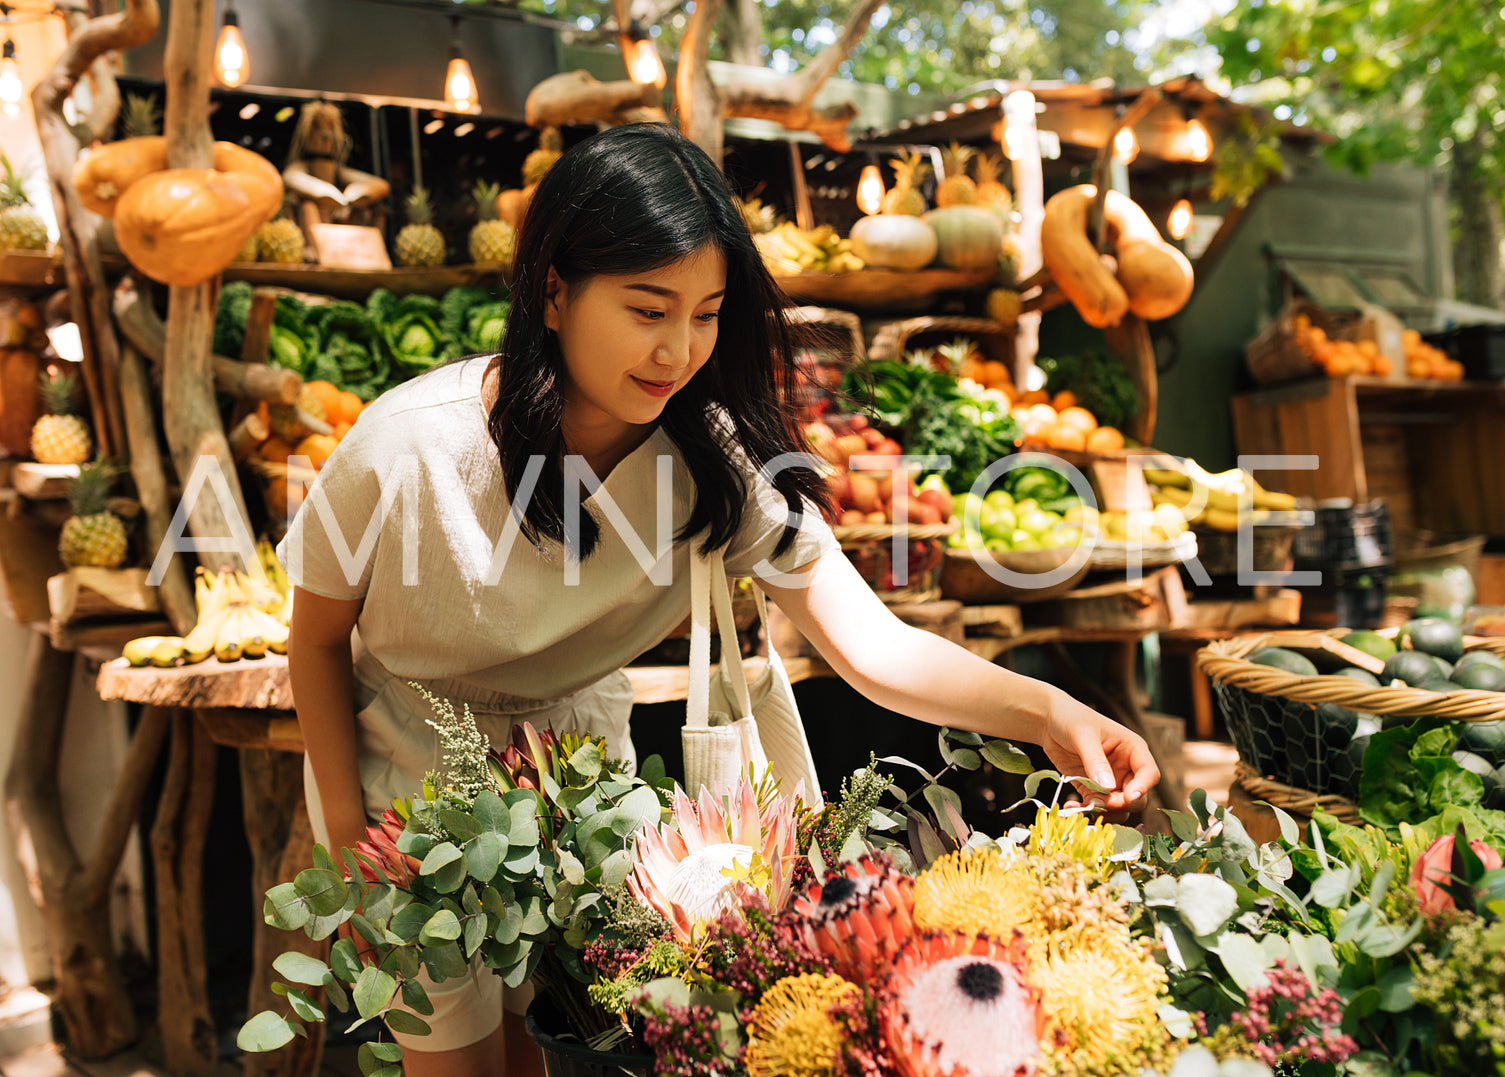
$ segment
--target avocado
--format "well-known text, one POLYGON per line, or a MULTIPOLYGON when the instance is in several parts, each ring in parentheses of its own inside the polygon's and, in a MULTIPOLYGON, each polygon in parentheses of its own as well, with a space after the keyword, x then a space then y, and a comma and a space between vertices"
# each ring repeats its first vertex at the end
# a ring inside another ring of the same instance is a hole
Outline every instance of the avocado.
POLYGON ((1405 623, 1397 633, 1396 644, 1402 650, 1409 648, 1453 662, 1458 660, 1463 654, 1463 644, 1461 630, 1452 622, 1436 617, 1414 619, 1405 623))
POLYGON ((1454 668, 1452 664, 1441 658, 1434 656, 1430 656, 1443 678, 1450 678, 1453 672, 1454 668))
POLYGON ((1396 653, 1397 647, 1393 641, 1370 630, 1355 630, 1341 637, 1341 642, 1383 661, 1396 653))
POLYGON ((1471 664, 1455 666, 1450 678, 1455 683, 1467 689, 1491 691, 1505 691, 1505 670, 1484 663, 1476 662, 1471 664))
POLYGON ((1335 671, 1333 675, 1345 677, 1373 687, 1381 687, 1379 679, 1373 674, 1366 670, 1355 667, 1345 667, 1335 671))
POLYGON ((1343 748, 1351 741, 1357 729, 1359 721, 1358 713, 1333 703, 1323 703, 1317 706, 1316 717, 1318 730, 1324 742, 1334 748, 1343 748))
POLYGON ((1452 692, 1461 690, 1460 686, 1445 677, 1435 674, 1422 679, 1412 686, 1416 688, 1440 694, 1448 694, 1452 692))
POLYGON ((1475 665, 1487 666, 1505 671, 1505 658, 1491 651, 1479 649, 1466 652, 1455 664, 1455 671, 1475 665))
POLYGON ((1386 661, 1380 679, 1382 684, 1388 685, 1391 681, 1399 679, 1408 685, 1415 686, 1425 679, 1438 678, 1439 674, 1436 666, 1429 655, 1415 651, 1401 650, 1386 661))
POLYGON ((1306 657, 1292 650, 1276 647, 1264 647, 1254 651, 1247 656, 1248 661, 1278 669, 1297 675, 1316 676, 1318 672, 1314 664, 1306 657))
POLYGON ((1495 765, 1505 765, 1505 720, 1498 719, 1490 721, 1457 723, 1461 728, 1457 748, 1481 755, 1495 765))

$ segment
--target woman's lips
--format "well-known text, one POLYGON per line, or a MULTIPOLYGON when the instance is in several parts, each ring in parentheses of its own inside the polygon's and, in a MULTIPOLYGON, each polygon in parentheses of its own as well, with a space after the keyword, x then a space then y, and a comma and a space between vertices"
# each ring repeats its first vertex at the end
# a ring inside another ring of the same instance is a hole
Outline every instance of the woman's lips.
POLYGON ((661 397, 669 395, 674 390, 676 382, 672 381, 652 381, 633 376, 629 376, 649 395, 661 397))

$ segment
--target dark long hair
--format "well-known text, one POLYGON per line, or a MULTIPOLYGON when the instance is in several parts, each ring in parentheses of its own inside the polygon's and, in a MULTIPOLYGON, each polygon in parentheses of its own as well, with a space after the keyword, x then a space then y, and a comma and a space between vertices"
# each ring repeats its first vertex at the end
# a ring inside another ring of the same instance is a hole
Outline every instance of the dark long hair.
MULTIPOLYGON (((530 542, 565 542, 562 414, 565 368, 556 337, 545 327, 546 283, 550 267, 571 287, 594 275, 623 275, 660 269, 713 244, 726 262, 726 291, 720 307, 718 341, 708 362, 668 401, 659 423, 678 448, 695 484, 695 499, 690 518, 675 538, 685 540, 709 528, 706 551, 727 545, 740 526, 749 485, 732 453, 739 448, 751 466, 760 468, 782 454, 805 450, 785 401, 799 376, 790 340, 789 301, 768 272, 720 172, 702 150, 666 124, 637 124, 606 130, 572 147, 549 169, 534 193, 518 236, 509 319, 499 353, 493 360, 499 391, 487 425, 499 452, 507 492, 515 504, 529 459, 539 455, 545 464, 519 526, 530 542)), ((809 504, 825 506, 828 496, 824 481, 810 468, 784 468, 771 478, 797 519, 809 504)), ((588 557, 599 539, 599 523, 583 512, 576 554, 588 557)), ((783 552, 793 540, 797 527, 787 525, 774 552, 783 552)))

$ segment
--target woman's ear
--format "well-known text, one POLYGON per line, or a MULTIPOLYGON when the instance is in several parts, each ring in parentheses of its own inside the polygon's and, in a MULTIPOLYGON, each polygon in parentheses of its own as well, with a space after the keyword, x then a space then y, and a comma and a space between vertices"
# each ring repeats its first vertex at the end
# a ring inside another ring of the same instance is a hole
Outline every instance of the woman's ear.
POLYGON ((556 332, 560 329, 561 309, 566 284, 551 265, 547 273, 545 288, 545 303, 544 318, 546 328, 556 332))

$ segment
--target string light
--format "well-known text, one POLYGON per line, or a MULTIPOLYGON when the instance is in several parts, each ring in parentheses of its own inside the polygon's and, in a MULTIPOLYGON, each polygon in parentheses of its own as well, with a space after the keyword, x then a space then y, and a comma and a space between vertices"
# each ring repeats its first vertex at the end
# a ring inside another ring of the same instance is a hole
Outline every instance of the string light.
POLYGON ((1126 126, 1119 129, 1113 139, 1114 155, 1117 160, 1126 165, 1130 163, 1137 157, 1139 150, 1139 144, 1132 127, 1126 126))
POLYGON ((885 187, 879 165, 870 162, 863 169, 856 188, 856 200, 860 209, 867 215, 874 215, 879 213, 885 193, 885 187))
POLYGON ((1193 208, 1191 202, 1185 198, 1181 198, 1174 205, 1168 217, 1167 230, 1172 239, 1183 240, 1190 230, 1193 218, 1193 208))
POLYGON ((667 73, 654 41, 642 23, 635 21, 629 25, 626 35, 628 53, 624 58, 630 80, 642 85, 653 84, 662 90, 667 84, 667 73))
POLYGON ((221 85, 233 89, 239 87, 246 81, 248 70, 248 55, 239 26, 238 14, 232 5, 227 5, 223 19, 222 27, 215 46, 214 61, 215 74, 221 85))
POLYGON ((449 110, 466 113, 478 113, 480 109, 478 90, 470 66, 461 53, 459 43, 459 18, 452 18, 453 30, 450 55, 445 77, 445 100, 449 110))
POLYGON ((1205 162, 1211 156, 1212 148, 1212 141, 1210 133, 1204 123, 1198 118, 1193 118, 1188 122, 1187 133, 1187 141, 1188 151, 1192 159, 1198 162, 1205 162))
POLYGON ((24 94, 24 86, 13 40, 7 35, 0 58, 0 108, 7 117, 14 117, 18 115, 24 94))

